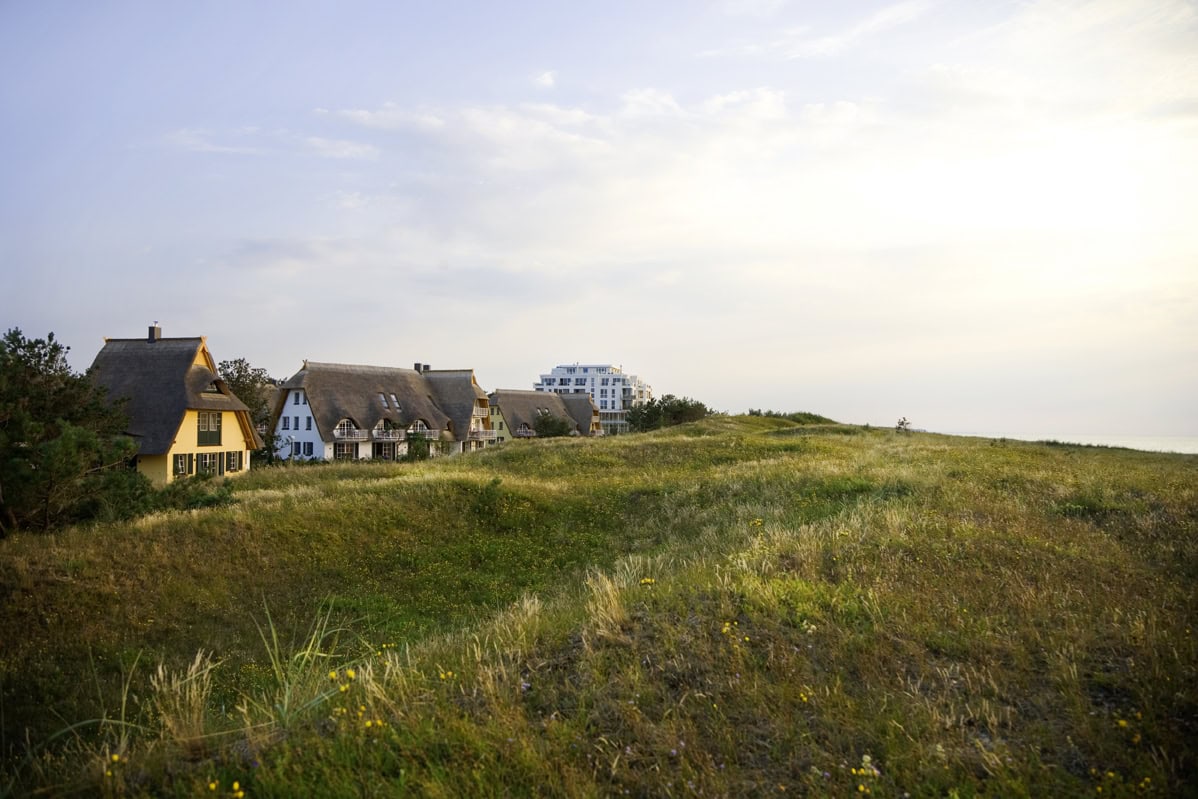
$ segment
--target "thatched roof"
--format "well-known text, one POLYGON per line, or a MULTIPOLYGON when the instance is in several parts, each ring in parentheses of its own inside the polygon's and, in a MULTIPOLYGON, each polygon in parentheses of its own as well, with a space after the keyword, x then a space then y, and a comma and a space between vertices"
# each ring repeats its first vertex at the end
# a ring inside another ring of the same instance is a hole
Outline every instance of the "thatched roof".
MULTIPOLYGON (((187 410, 239 411, 244 413, 243 426, 253 432, 248 420, 248 408, 228 388, 211 366, 212 360, 202 337, 191 338, 127 339, 108 339, 93 363, 89 373, 96 383, 106 388, 111 400, 127 399, 126 410, 130 418, 128 433, 139 441, 139 453, 147 455, 165 454, 173 444, 187 410), (197 360, 205 361, 209 366, 197 365, 197 360)), ((254 440, 253 447, 261 446, 261 440, 254 440)))
POLYGON ((588 393, 573 393, 569 394, 555 395, 560 397, 571 416, 578 423, 580 433, 587 436, 591 433, 592 425, 599 426, 598 410, 588 393))
POLYGON ((351 419, 359 429, 370 430, 381 421, 388 421, 398 428, 406 429, 417 420, 422 420, 430 429, 445 430, 450 419, 434 399, 433 386, 422 373, 408 369, 305 361, 302 369, 281 384, 273 415, 275 419, 286 413, 288 392, 293 389, 303 389, 307 396, 310 409, 321 437, 325 441, 333 440, 335 427, 343 419, 351 419), (392 393, 400 401, 398 410, 391 400, 392 393), (380 399, 380 394, 387 398, 387 408, 380 399))
POLYGON ((470 429, 472 414, 477 400, 483 400, 483 405, 487 405, 487 394, 476 384, 472 369, 462 370, 431 370, 421 372, 431 386, 433 395, 439 407, 452 419, 455 436, 464 441, 470 429))
POLYGON ((499 389, 489 395, 490 404, 499 408, 510 430, 514 433, 520 430, 522 425, 527 425, 528 429, 535 429, 535 422, 539 415, 548 414, 565 420, 573 426, 576 432, 587 433, 591 427, 589 415, 585 425, 579 430, 578 422, 570 412, 562 396, 555 393, 526 390, 499 389))

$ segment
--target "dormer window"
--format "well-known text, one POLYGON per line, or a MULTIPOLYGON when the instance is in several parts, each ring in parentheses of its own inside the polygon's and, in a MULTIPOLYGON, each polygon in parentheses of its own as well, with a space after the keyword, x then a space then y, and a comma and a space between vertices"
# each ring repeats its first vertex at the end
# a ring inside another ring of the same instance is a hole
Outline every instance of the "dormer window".
POLYGON ((390 409, 386 395, 381 392, 378 394, 382 407, 385 409, 390 409))
POLYGON ((221 445, 222 414, 217 412, 198 411, 197 416, 197 446, 221 445))
POLYGON ((214 382, 208 384, 204 389, 204 393, 218 394, 220 393, 219 389, 214 380, 214 382))
POLYGON ((397 412, 400 411, 400 404, 395 394, 396 393, 391 393, 390 396, 392 404, 394 408, 397 412))

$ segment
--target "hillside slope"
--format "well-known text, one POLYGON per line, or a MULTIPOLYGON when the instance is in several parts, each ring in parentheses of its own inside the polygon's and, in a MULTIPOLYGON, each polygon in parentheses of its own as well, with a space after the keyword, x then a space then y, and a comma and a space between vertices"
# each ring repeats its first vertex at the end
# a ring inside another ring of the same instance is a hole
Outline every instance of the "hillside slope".
POLYGON ((1198 562, 1198 458, 794 424, 777 418, 720 418, 660 433, 611 439, 520 442, 473 456, 414 466, 377 464, 265 470, 238 481, 234 507, 150 518, 131 525, 0 541, 0 690, 6 770, 17 793, 36 789, 222 795, 773 795, 787 792, 958 795, 1176 795, 1196 783, 1198 644, 1194 635, 1198 562))

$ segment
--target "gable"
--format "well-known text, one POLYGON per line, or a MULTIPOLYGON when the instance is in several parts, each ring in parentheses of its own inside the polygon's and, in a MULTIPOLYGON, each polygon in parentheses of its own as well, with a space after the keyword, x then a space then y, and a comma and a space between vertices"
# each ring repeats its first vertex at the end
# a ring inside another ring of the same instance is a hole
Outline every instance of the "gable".
POLYGON ((91 366, 89 374, 95 383, 105 388, 110 401, 124 399, 129 417, 128 433, 138 441, 141 455, 165 454, 174 442, 188 410, 215 410, 241 412, 239 420, 247 439, 259 444, 248 420, 248 409, 228 388, 215 372, 213 361, 202 338, 164 338, 154 341, 143 339, 108 339, 91 366))

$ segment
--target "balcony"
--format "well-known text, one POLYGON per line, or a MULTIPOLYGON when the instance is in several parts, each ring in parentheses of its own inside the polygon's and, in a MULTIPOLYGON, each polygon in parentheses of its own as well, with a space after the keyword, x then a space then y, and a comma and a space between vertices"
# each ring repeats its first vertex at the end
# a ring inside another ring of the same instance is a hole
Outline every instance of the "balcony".
POLYGON ((475 441, 492 441, 496 440, 496 431, 481 429, 479 430, 470 430, 468 434, 468 440, 475 441))
POLYGON ((472 411, 472 417, 477 418, 488 418, 490 414, 490 408, 485 406, 481 407, 475 405, 472 411))
POLYGON ((405 432, 400 429, 375 429, 372 434, 375 441, 390 441, 395 442, 405 440, 405 432))
POLYGON ((338 441, 366 441, 370 436, 366 430, 354 429, 338 428, 334 430, 334 438, 338 441))
POLYGON ((440 431, 432 429, 423 429, 421 430, 412 430, 407 432, 407 438, 414 439, 437 440, 440 435, 440 431))

